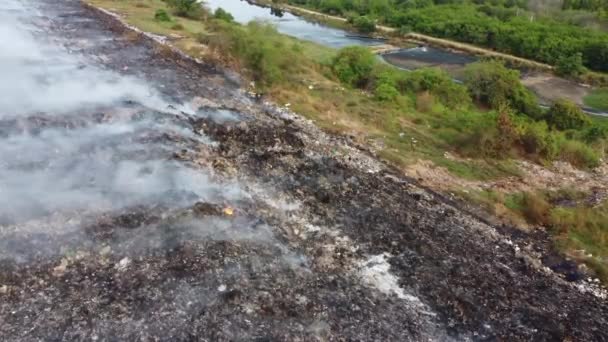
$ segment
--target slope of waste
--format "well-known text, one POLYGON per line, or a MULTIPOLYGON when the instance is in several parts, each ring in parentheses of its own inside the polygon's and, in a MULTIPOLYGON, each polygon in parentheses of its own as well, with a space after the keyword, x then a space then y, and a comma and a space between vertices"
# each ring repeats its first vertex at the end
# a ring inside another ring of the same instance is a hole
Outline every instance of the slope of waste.
POLYGON ((2 97, 0 101, 0 336, 7 341, 69 340, 88 341, 144 340, 281 341, 375 340, 386 341, 510 340, 607 340, 608 308, 602 289, 585 281, 568 282, 541 263, 542 247, 525 236, 515 240, 462 211, 453 204, 405 179, 351 143, 348 138, 325 135, 310 122, 272 104, 253 100, 215 68, 176 63, 149 41, 113 30, 100 16, 74 0, 4 1, 0 5, 0 37, 12 47, 0 51, 2 97))

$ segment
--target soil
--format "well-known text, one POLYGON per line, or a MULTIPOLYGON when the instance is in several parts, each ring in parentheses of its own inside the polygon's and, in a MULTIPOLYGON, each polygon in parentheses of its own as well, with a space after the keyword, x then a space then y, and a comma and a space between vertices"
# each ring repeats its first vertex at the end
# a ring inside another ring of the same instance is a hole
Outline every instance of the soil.
POLYGON ((162 160, 184 170, 182 175, 205 175, 205 181, 192 182, 193 187, 207 182, 202 192, 172 189, 117 208, 110 203, 93 203, 85 210, 70 211, 64 208, 30 218, 9 217, 0 226, 0 335, 7 341, 89 340, 336 341, 535 340, 607 341, 608 311, 605 292, 587 281, 576 265, 568 265, 550 252, 544 238, 505 227, 493 227, 455 203, 393 170, 365 151, 353 147, 348 138, 324 134, 309 121, 272 104, 250 98, 220 70, 161 55, 149 39, 127 40, 112 20, 73 1, 42 0, 37 3, 51 29, 47 33, 72 48, 76 42, 93 42, 73 51, 104 68, 147 81, 175 103, 198 103, 195 114, 148 108, 138 103, 125 103, 99 111, 70 113, 60 116, 44 113, 24 119, 2 120, 2 133, 9 136, 26 128, 35 131, 51 126, 68 128, 80 125, 97 125, 107 121, 152 119, 159 124, 123 141, 110 140, 116 158, 131 160, 162 160), (124 148, 135 141, 149 147, 134 152, 124 148))
POLYGON ((582 99, 590 93, 591 88, 579 84, 573 81, 564 79, 547 73, 532 73, 525 75, 522 79, 522 83, 536 94, 539 98, 541 103, 550 105, 550 104, 559 99, 567 99, 582 107, 586 107, 582 99))

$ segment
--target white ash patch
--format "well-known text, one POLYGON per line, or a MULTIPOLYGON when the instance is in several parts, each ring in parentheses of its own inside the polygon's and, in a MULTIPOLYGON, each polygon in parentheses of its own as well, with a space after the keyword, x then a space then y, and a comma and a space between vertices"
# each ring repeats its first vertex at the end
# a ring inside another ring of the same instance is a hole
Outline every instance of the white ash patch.
POLYGON ((418 297, 408 294, 404 289, 399 286, 397 277, 390 272, 390 265, 387 260, 392 256, 386 252, 378 255, 372 256, 366 260, 358 262, 358 275, 362 278, 363 282, 385 294, 389 295, 394 294, 399 298, 407 301, 416 306, 424 307, 425 306, 418 297))
POLYGON ((585 293, 589 293, 600 299, 604 300, 608 299, 608 290, 607 290, 597 283, 587 282, 588 281, 584 281, 580 283, 577 283, 575 286, 580 292, 585 293))

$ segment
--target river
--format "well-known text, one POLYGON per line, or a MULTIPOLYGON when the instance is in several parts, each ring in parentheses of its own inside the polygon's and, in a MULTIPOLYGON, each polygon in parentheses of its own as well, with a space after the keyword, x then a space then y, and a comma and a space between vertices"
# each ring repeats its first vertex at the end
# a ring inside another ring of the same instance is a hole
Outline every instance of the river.
MULTIPOLYGON (((211 9, 215 10, 220 7, 232 14, 238 23, 247 23, 253 20, 263 20, 274 24, 279 32, 300 39, 314 42, 321 45, 334 48, 340 48, 351 45, 371 46, 384 44, 385 40, 368 38, 363 38, 357 33, 334 28, 329 26, 309 21, 304 18, 288 12, 275 13, 273 9, 257 5, 241 0, 205 0, 205 4, 211 9)), ((449 70, 455 67, 459 67, 476 60, 476 57, 437 48, 425 48, 408 49, 386 54, 382 56, 388 63, 404 69, 413 69, 431 66, 442 66, 449 70)))

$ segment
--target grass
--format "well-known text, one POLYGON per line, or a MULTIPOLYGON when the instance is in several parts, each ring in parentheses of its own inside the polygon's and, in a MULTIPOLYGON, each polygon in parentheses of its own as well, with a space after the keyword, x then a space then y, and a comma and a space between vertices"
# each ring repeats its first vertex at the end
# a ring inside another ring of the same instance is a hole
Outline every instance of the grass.
POLYGON ((470 191, 454 191, 463 198, 479 205, 496 215, 513 224, 520 225, 524 223, 535 225, 542 225, 548 228, 552 234, 555 247, 564 254, 580 262, 584 263, 595 272, 596 276, 608 285, 608 200, 596 207, 588 207, 585 202, 586 195, 575 189, 562 189, 555 191, 524 192, 509 194, 505 194, 492 190, 470 191), (572 204, 567 207, 555 204, 558 199, 572 204))
POLYGON ((589 106, 591 108, 599 110, 608 111, 608 88, 598 89, 594 90, 588 95, 583 99, 585 105, 589 106))

